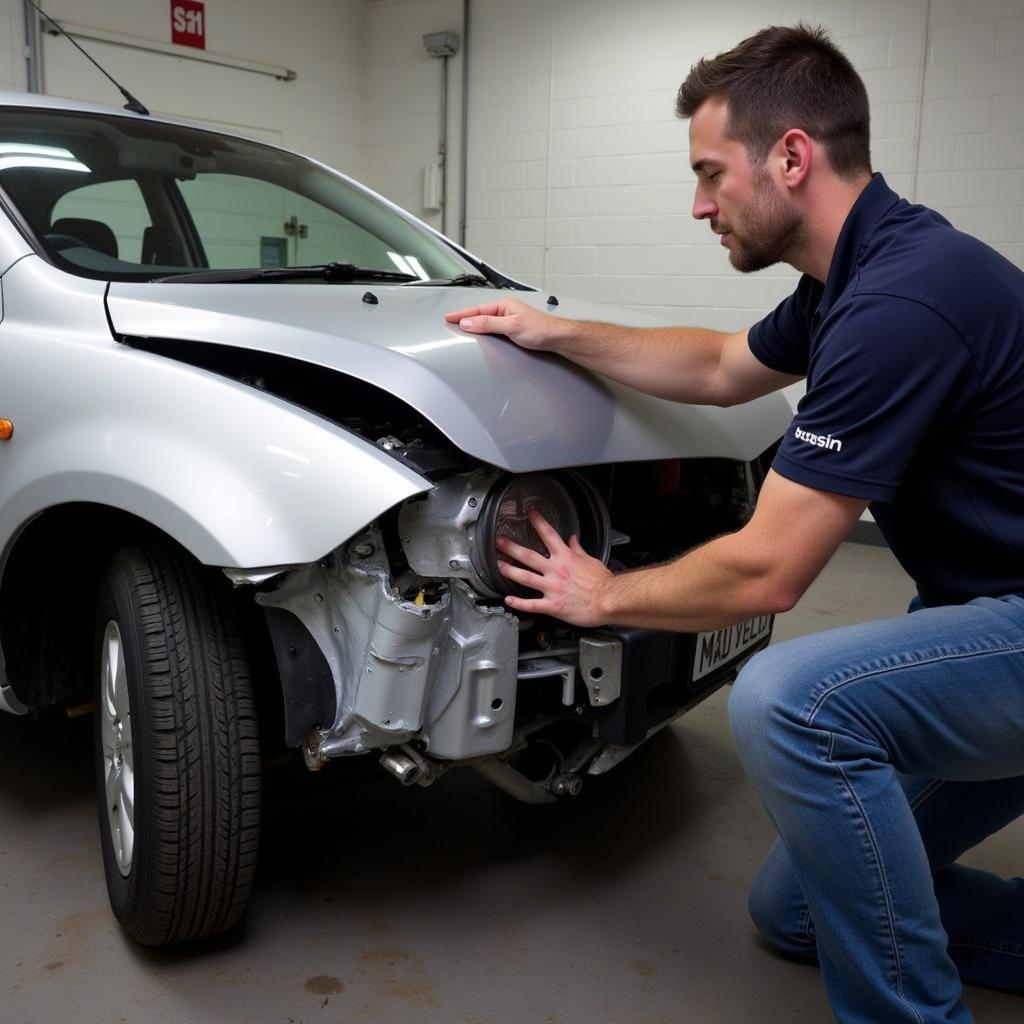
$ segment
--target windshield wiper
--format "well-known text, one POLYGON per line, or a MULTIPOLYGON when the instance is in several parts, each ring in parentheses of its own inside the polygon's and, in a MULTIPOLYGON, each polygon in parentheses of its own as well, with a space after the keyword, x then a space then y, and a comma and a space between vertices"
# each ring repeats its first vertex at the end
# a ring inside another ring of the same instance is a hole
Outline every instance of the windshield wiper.
POLYGON ((412 280, 406 287, 429 286, 462 287, 493 287, 492 282, 482 275, 473 273, 464 273, 450 277, 422 280, 412 280))
POLYGON ((151 279, 155 282, 206 283, 251 283, 317 279, 330 282, 387 281, 402 283, 414 282, 420 279, 414 274, 360 267, 348 262, 333 262, 322 265, 298 267, 276 267, 272 268, 212 270, 165 275, 151 279))

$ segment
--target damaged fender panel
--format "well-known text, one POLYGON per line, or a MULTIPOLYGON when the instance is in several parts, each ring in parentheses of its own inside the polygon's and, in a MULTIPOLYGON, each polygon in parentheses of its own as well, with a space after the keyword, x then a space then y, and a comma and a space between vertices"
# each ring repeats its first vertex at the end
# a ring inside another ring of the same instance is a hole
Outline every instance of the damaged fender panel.
POLYGON ((4 415, 17 423, 17 434, 0 475, 0 532, 9 537, 41 510, 71 501, 93 502, 121 509, 157 526, 206 564, 245 568, 306 563, 321 557, 404 498, 430 487, 428 481, 364 439, 307 410, 214 373, 122 345, 111 338, 104 312, 101 283, 64 274, 34 256, 18 262, 4 277, 5 326, 40 344, 24 344, 4 368, 4 415), (46 403, 38 401, 38 380, 52 381, 46 403), (45 324, 40 322, 39 309, 48 310, 45 324), (62 373, 52 373, 57 360, 62 373))

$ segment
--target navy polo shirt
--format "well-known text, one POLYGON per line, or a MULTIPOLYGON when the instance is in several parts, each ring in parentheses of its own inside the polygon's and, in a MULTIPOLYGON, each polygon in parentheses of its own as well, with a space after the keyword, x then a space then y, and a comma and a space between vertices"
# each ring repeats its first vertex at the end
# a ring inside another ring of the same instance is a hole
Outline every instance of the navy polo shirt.
POLYGON ((979 596, 1024 593, 1024 273, 982 242, 958 231, 937 213, 899 198, 877 173, 856 201, 844 225, 824 285, 805 274, 794 293, 748 333, 752 354, 773 370, 806 376, 807 389, 772 466, 780 475, 813 488, 869 500, 874 517, 892 549, 928 604, 959 603, 979 596))

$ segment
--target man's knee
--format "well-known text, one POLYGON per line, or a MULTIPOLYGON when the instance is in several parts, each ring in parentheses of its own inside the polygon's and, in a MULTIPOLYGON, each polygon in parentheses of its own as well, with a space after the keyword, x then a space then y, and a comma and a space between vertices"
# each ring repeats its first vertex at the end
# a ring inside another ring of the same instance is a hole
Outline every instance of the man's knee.
POLYGON ((816 957, 816 947, 808 910, 800 889, 781 844, 776 844, 763 865, 751 888, 748 900, 748 912, 754 924, 766 942, 774 948, 788 955, 811 959, 816 957))
POLYGON ((767 695, 769 690, 767 670, 763 672, 762 665, 766 665, 770 657, 768 651, 762 651, 751 658, 741 670, 733 685, 727 707, 730 726, 737 744, 741 746, 748 737, 755 737, 761 733, 767 708, 767 695))
POLYGON ((728 717, 738 751, 748 768, 761 764, 761 759, 769 756, 780 731, 791 718, 794 683, 791 659, 779 654, 781 647, 773 647, 756 654, 740 672, 732 688, 728 705, 728 717))
POLYGON ((807 918, 795 921, 786 915, 781 904, 771 898, 771 894, 760 891, 755 887, 751 890, 748 900, 748 911, 751 919, 762 937, 770 946, 787 955, 807 959, 816 959, 816 945, 814 940, 812 926, 807 918))

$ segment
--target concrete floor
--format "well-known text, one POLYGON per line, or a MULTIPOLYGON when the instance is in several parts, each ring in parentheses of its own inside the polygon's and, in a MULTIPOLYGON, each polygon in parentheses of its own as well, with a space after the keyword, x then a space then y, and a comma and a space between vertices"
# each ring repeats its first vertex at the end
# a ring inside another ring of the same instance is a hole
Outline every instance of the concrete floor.
MULTIPOLYGON (((88 728, 60 728, 0 717, 0 1024, 46 1024, 69 1019, 116 1024, 312 1024, 321 1020, 349 1024, 684 1024, 765 1024, 832 1020, 816 968, 785 961, 759 944, 745 915, 745 891, 771 838, 770 826, 742 774, 724 720, 725 693, 721 691, 571 803, 536 809, 515 804, 470 774, 450 774, 431 790, 404 790, 387 777, 356 786, 280 791, 268 799, 260 872, 247 921, 240 933, 195 949, 158 952, 137 948, 123 939, 107 908, 95 824, 88 728)), ((848 544, 797 608, 777 622, 777 638, 902 611, 912 588, 886 551, 848 544)), ((1004 873, 1021 872, 1024 821, 973 851, 970 862, 1004 873)), ((980 1024, 1005 1024, 1022 1020, 1024 999, 972 988, 967 998, 980 1024)))

